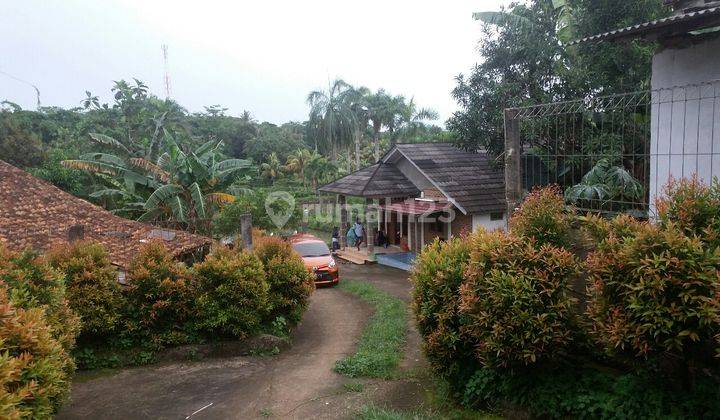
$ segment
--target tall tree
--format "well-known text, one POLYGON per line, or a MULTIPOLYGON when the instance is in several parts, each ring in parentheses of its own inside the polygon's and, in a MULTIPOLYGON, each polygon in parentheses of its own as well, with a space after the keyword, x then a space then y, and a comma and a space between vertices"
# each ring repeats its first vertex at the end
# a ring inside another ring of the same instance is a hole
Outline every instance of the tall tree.
POLYGON ((568 39, 590 35, 657 18, 664 13, 661 2, 653 0, 624 1, 616 0, 533 0, 525 3, 514 3, 508 8, 499 11, 478 13, 473 16, 483 23, 479 50, 482 60, 468 75, 459 74, 453 94, 461 108, 448 119, 447 125, 454 135, 454 140, 459 146, 475 150, 482 148, 499 155, 503 149, 503 108, 580 98, 593 94, 631 91, 647 87, 653 45, 638 41, 622 46, 607 43, 568 47, 562 45, 568 39))
POLYGON ((309 124, 309 131, 314 138, 321 141, 325 148, 329 149, 331 161, 336 162, 339 148, 352 144, 356 123, 355 114, 350 107, 346 95, 352 90, 352 86, 340 79, 336 79, 329 87, 327 91, 312 91, 306 99, 310 107, 309 124))

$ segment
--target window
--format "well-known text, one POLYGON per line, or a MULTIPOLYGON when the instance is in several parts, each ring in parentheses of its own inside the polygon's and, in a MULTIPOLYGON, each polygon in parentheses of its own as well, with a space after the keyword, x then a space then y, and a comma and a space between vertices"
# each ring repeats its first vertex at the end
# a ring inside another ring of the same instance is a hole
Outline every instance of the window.
POLYGON ((496 221, 503 220, 504 216, 504 213, 502 212, 491 212, 490 215, 490 220, 492 221, 496 221))

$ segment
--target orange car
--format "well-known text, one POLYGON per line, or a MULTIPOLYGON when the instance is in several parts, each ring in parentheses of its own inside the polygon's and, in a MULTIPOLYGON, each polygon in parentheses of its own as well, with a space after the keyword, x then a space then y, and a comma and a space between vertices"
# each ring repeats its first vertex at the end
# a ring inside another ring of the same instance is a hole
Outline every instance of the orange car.
POLYGON ((289 237, 289 242, 300 255, 304 261, 305 267, 315 275, 315 285, 328 285, 332 286, 338 284, 339 280, 339 273, 337 265, 326 243, 320 239, 310 234, 297 234, 289 237))

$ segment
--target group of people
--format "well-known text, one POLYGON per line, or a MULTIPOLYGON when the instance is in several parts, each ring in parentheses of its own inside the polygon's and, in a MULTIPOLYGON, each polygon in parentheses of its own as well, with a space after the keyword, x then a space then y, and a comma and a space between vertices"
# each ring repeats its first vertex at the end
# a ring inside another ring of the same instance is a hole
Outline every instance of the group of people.
MULTIPOLYGON (((364 232, 364 227, 358 218, 353 226, 348 229, 346 236, 348 246, 356 246, 359 252, 361 244, 365 241, 364 232)), ((389 243, 387 236, 383 230, 378 229, 375 239, 375 245, 378 246, 388 247, 389 243)), ((332 234, 332 248, 334 252, 340 249, 339 232, 338 227, 334 227, 332 234)))

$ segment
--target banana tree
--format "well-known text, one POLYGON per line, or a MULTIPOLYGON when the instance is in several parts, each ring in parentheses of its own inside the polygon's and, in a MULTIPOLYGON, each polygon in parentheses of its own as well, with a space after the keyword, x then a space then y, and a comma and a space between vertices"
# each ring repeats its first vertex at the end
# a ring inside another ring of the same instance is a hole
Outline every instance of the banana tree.
POLYGON ((167 172, 168 178, 147 199, 142 208, 146 211, 137 219, 141 221, 168 221, 183 224, 192 230, 198 230, 203 222, 209 220, 213 209, 235 200, 234 196, 226 192, 228 187, 240 176, 249 170, 252 166, 250 161, 242 159, 232 159, 218 160, 223 145, 222 141, 210 141, 202 145, 194 151, 186 153, 179 148, 171 136, 166 131, 165 138, 169 150, 159 157, 157 165, 148 167, 148 174, 156 175, 155 168, 167 172))
POLYGON ((218 141, 209 141, 193 151, 185 152, 177 144, 169 132, 164 131, 164 140, 167 151, 161 154, 154 162, 144 158, 135 157, 118 142, 110 137, 96 134, 92 135, 94 140, 118 150, 119 154, 93 153, 83 155, 80 159, 62 162, 65 166, 88 171, 97 174, 107 182, 108 188, 93 192, 90 197, 102 200, 120 200, 124 205, 113 212, 125 215, 139 215, 137 220, 149 222, 169 222, 193 230, 199 230, 201 224, 210 218, 213 209, 234 200, 234 196, 226 192, 231 183, 252 167, 250 161, 241 159, 219 159, 223 143, 218 141))
POLYGON ((580 183, 568 188, 565 192, 566 201, 575 204, 594 208, 605 209, 609 206, 611 210, 626 210, 632 208, 634 203, 641 202, 644 195, 644 189, 641 183, 634 178, 630 173, 621 166, 613 166, 608 159, 602 158, 583 177, 580 183))

